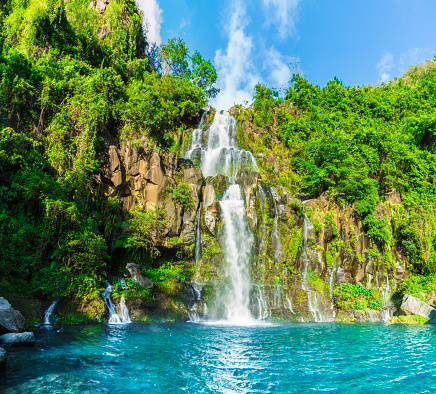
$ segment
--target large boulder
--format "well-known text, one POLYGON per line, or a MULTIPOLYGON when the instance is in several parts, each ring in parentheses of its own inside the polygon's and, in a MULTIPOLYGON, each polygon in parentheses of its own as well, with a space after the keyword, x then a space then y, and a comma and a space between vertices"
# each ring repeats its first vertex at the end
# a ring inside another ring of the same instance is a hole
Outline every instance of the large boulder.
POLYGON ((418 298, 407 294, 406 293, 403 297, 401 306, 400 307, 399 313, 405 315, 418 315, 429 319, 436 320, 436 309, 430 306, 418 298))
POLYGON ((27 327, 25 318, 21 313, 13 308, 10 304, 4 297, 0 297, 0 333, 11 332, 16 333, 25 331, 27 327))
POLYGON ((4 334, 0 336, 0 344, 3 346, 15 346, 30 345, 34 345, 35 343, 35 338, 33 332, 25 332, 21 333, 12 333, 4 334))
POLYGON ((7 359, 7 354, 5 350, 4 349, 0 347, 0 369, 1 369, 5 366, 7 359))
POLYGON ((139 285, 144 288, 151 288, 153 287, 153 283, 146 275, 139 265, 132 263, 128 263, 125 268, 129 271, 130 275, 135 282, 139 285))

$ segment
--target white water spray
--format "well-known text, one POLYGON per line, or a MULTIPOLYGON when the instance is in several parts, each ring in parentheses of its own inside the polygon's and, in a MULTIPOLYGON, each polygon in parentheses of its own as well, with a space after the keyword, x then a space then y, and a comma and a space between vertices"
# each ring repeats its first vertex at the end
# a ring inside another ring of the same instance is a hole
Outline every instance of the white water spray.
POLYGON ((382 299, 383 303, 382 308, 382 321, 387 324, 389 322, 390 314, 390 309, 391 305, 390 298, 390 288, 389 277, 390 276, 386 275, 386 282, 383 290, 382 291, 382 299))
POLYGON ((55 306, 56 308, 57 302, 58 301, 54 301, 46 311, 44 317, 44 325, 51 325, 51 317, 53 313, 55 306))
POLYGON ((108 324, 119 324, 130 323, 131 321, 129 316, 129 312, 125 304, 124 295, 121 299, 120 304, 120 317, 117 313, 114 305, 111 298, 112 287, 106 280, 107 288, 103 291, 102 296, 105 303, 108 308, 109 313, 109 317, 108 324))
POLYGON ((300 258, 303 263, 302 284, 302 289, 307 292, 308 300, 308 308, 315 322, 319 322, 328 321, 323 317, 321 312, 318 307, 317 292, 310 289, 308 283, 308 277, 309 261, 307 251, 309 235, 312 230, 313 232, 313 225, 306 213, 304 216, 303 229, 303 248, 302 253, 300 258))
POLYGON ((243 168, 252 169, 250 170, 259 171, 256 162, 251 152, 243 150, 237 147, 236 140, 236 121, 230 114, 226 113, 217 113, 211 126, 204 132, 202 126, 194 130, 191 137, 191 146, 186 154, 186 158, 193 159, 199 155, 201 156, 201 168, 205 177, 210 176, 215 176, 219 174, 231 177, 234 177, 237 171, 243 168), (206 139, 206 143, 202 142, 206 139))
POLYGON ((237 323, 249 323, 252 319, 249 307, 249 292, 250 288, 249 273, 249 263, 253 241, 253 237, 244 218, 245 216, 245 205, 241 195, 241 191, 239 185, 231 185, 224 195, 220 204, 224 226, 224 238, 225 236, 224 249, 227 262, 228 275, 231 281, 230 290, 227 295, 226 305, 227 311, 227 319, 232 322, 237 323))
MULTIPOLYGON (((249 274, 249 263, 253 241, 253 237, 245 220, 245 206, 239 185, 232 185, 225 193, 220 203, 222 218, 224 224, 223 233, 224 238, 223 249, 227 263, 227 274, 230 280, 230 285, 221 299, 226 310, 225 314, 229 323, 236 324, 248 324, 253 321, 249 308, 250 281, 249 274)), ((205 120, 204 114, 200 126, 194 130, 191 136, 191 143, 185 157, 201 163, 200 167, 205 177, 221 174, 232 179, 240 169, 247 169, 258 171, 257 164, 251 152, 240 149, 237 145, 236 134, 236 121, 228 112, 223 113, 216 113, 212 125, 206 130, 204 126, 205 120)), ((201 254, 200 226, 198 221, 195 254, 198 273, 201 254)), ((189 316, 191 321, 195 321, 199 318, 195 302, 189 316)))

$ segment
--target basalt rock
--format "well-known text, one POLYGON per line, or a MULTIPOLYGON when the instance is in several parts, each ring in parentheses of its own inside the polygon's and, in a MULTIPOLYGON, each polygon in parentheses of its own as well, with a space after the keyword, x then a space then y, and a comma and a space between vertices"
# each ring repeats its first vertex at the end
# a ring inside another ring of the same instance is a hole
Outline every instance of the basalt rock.
POLYGON ((219 203, 213 186, 214 185, 208 184, 203 188, 203 201, 204 223, 211 234, 215 235, 215 231, 216 225, 219 219, 220 209, 219 203))
POLYGON ((229 186, 227 179, 224 175, 219 174, 209 181, 213 184, 213 185, 216 195, 220 198, 222 197, 229 186))
POLYGON ((417 315, 436 321, 436 309, 432 307, 423 301, 416 297, 406 294, 403 297, 401 307, 400 305, 399 313, 405 315, 417 315))
POLYGON ((34 345, 35 343, 35 338, 33 332, 24 332, 22 333, 12 333, 4 334, 0 336, 0 344, 3 346, 21 346, 34 345))
POLYGON ((6 364, 7 359, 7 355, 6 351, 2 348, 0 346, 0 369, 4 368, 6 364))
POLYGON ((10 304, 4 297, 0 297, 0 332, 8 332, 17 333, 25 331, 27 327, 25 318, 21 313, 13 308, 10 304))
POLYGON ((259 173, 243 169, 238 171, 235 177, 235 182, 239 184, 243 195, 245 200, 246 215, 249 219, 249 224, 251 229, 254 229, 257 225, 256 202, 256 193, 258 189, 258 183, 261 177, 259 173))

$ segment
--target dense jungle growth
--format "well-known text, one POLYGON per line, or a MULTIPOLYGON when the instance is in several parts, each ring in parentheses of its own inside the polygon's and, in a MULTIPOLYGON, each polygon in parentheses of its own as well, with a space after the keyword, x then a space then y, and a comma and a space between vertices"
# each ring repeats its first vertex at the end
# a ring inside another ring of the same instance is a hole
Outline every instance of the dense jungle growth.
MULTIPOLYGON (((204 282, 212 281, 223 256, 219 240, 220 210, 218 201, 228 186, 224 176, 206 181, 194 161, 179 159, 197 124, 208 99, 217 96, 215 67, 198 52, 191 53, 181 38, 173 38, 160 47, 148 44, 142 14, 133 0, 9 0, 0 3, 0 295, 22 294, 44 300, 66 298, 89 302, 100 300, 106 278, 125 275, 127 263, 139 263, 149 279, 169 296, 182 291, 181 282, 189 281, 193 273, 195 243, 200 230, 203 249, 204 282), (126 195, 124 187, 137 192, 126 195)), ((304 214, 313 222, 314 236, 308 244, 320 266, 306 271, 307 283, 334 300, 336 308, 382 310, 382 288, 392 282, 391 290, 411 294, 425 301, 436 291, 436 144, 436 62, 431 60, 424 66, 412 67, 403 77, 379 86, 348 87, 335 77, 324 87, 313 85, 297 73, 282 98, 273 88, 258 83, 251 108, 234 107, 231 112, 238 118, 238 144, 254 154, 261 174, 239 173, 246 181, 244 198, 253 197, 251 232, 258 234, 257 266, 249 269, 274 276, 273 286, 285 288, 287 281, 301 282, 304 214), (338 227, 336 223, 352 217, 364 229, 356 234, 354 225, 338 227), (340 259, 348 276, 339 283, 334 281, 340 259), (272 233, 284 249, 275 254, 272 233), (279 204, 293 214, 279 217, 279 204), (326 200, 322 209, 318 202, 302 205, 311 199, 326 200), (395 282, 398 261, 401 267, 401 282, 395 282), (364 271, 360 284, 356 279, 357 270, 364 271), (404 276, 402 262, 408 262, 404 276), (362 240, 357 254, 359 235, 362 240)), ((131 301, 138 297, 153 299, 152 290, 139 287, 129 277, 126 298, 131 301)), ((124 290, 115 279, 113 298, 118 300, 124 290)), ((210 111, 203 126, 206 130, 214 116, 210 111)))
MULTIPOLYGON (((2 2, 0 17, 1 38, 0 45, 0 109, 1 117, 0 152, 0 294, 19 293, 46 299, 57 299, 61 296, 72 296, 87 299, 99 298, 108 273, 121 271, 125 266, 124 255, 142 249, 156 254, 155 245, 142 236, 153 237, 143 227, 148 225, 154 231, 167 219, 159 213, 149 214, 138 227, 138 218, 133 211, 131 220, 121 228, 122 211, 118 198, 105 193, 98 175, 101 168, 101 152, 106 151, 106 141, 127 142, 138 145, 145 138, 153 149, 178 150, 175 141, 178 131, 198 122, 199 109, 218 91, 212 86, 216 79, 215 68, 197 52, 191 56, 182 39, 173 39, 160 47, 151 46, 147 43, 142 14, 132 0, 97 1, 79 0, 15 0, 2 2)), ((150 272, 151 277, 179 275, 178 269, 150 272)), ((176 191, 181 204, 189 204, 181 185, 176 191)))
POLYGON ((434 61, 430 61, 424 66, 412 67, 403 77, 379 86, 346 86, 336 77, 323 88, 312 84, 299 75, 295 74, 282 99, 275 90, 261 84, 256 85, 256 96, 251 109, 238 111, 238 120, 253 125, 250 135, 239 134, 245 146, 264 158, 260 171, 275 183, 307 198, 315 198, 325 193, 342 207, 353 204, 355 213, 363 222, 366 233, 377 243, 374 258, 382 254, 389 255, 392 248, 397 247, 410 259, 409 270, 414 274, 433 276, 436 270, 436 231, 435 208, 436 199, 435 178, 436 174, 435 143, 436 117, 436 69, 434 61), (386 200, 394 192, 400 193, 401 200, 394 204, 386 200), (260 138, 253 138, 254 134, 260 128, 260 138))

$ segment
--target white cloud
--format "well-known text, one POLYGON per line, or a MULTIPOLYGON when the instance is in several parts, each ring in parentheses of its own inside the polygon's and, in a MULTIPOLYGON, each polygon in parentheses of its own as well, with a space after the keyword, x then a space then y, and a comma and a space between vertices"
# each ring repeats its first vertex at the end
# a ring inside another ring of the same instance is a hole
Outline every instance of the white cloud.
POLYGON ((160 35, 161 25, 163 21, 162 16, 162 11, 159 6, 157 0, 136 0, 137 5, 144 14, 144 22, 147 32, 147 41, 151 44, 155 43, 158 45, 160 45, 162 41, 160 35))
POLYGON ((294 33, 296 22, 298 18, 298 6, 301 0, 262 0, 263 9, 266 11, 265 16, 266 20, 265 23, 267 27, 271 25, 277 26, 278 36, 283 40, 294 33))
POLYGON ((425 63, 425 61, 432 59, 433 57, 434 50, 430 48, 411 48, 406 51, 400 55, 399 66, 398 64, 400 74, 404 74, 410 67, 418 64, 425 63))
POLYGON ((266 51, 264 64, 264 68, 268 71, 269 75, 268 80, 272 85, 273 87, 277 88, 287 85, 292 76, 292 72, 290 68, 290 63, 295 64, 297 60, 296 58, 284 56, 273 46, 266 51))
POLYGON ((385 83, 389 82, 390 78, 390 73, 392 69, 394 64, 393 61, 394 58, 392 53, 388 52, 384 52, 382 56, 380 61, 377 63, 376 70, 377 68, 379 74, 380 82, 385 83))
POLYGON ((244 30, 245 24, 247 19, 245 5, 239 0, 235 0, 231 5, 229 9, 230 21, 226 26, 225 31, 228 38, 228 43, 225 52, 221 49, 216 51, 214 62, 218 75, 217 85, 220 89, 220 92, 216 98, 212 100, 212 105, 219 110, 227 110, 236 103, 241 104, 246 101, 251 102, 253 97, 255 84, 261 80, 252 62, 253 36, 247 36, 244 30))
POLYGON ((190 23, 190 20, 185 20, 187 19, 183 18, 181 23, 180 24, 179 28, 182 29, 186 26, 189 25, 190 25, 191 21, 190 23))

